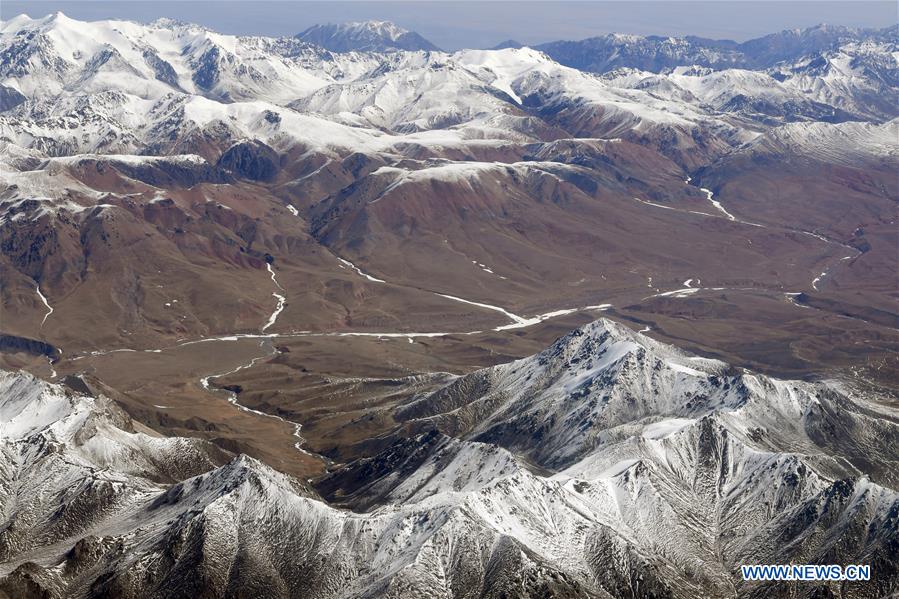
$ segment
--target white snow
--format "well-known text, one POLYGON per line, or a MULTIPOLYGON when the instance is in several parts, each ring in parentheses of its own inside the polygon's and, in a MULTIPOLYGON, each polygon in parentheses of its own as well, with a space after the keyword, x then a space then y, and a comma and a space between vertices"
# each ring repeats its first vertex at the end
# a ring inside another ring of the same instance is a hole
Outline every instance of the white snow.
POLYGON ((686 288, 669 291, 656 294, 647 297, 646 299, 657 297, 665 297, 672 296, 678 298, 684 298, 697 292, 701 290, 700 288, 685 287, 686 288))
POLYGON ((375 277, 363 271, 351 262, 343 258, 337 257, 338 261, 342 264, 348 267, 357 272, 361 276, 365 278, 370 281, 380 283, 386 283, 386 281, 375 277))
POLYGON ((276 298, 277 302, 277 306, 270 316, 265 325, 261 328, 261 332, 265 332, 270 327, 275 324, 278 317, 285 307, 286 297, 283 295, 273 292, 272 296, 276 298))
POLYGON ((38 283, 35 283, 36 292, 39 297, 47 310, 41 322, 41 329, 45 323, 49 316, 53 313, 54 309, 49 303, 47 299, 41 291, 38 283))
POLYGON ((827 271, 823 271, 812 281, 812 288, 819 291, 818 284, 821 280, 823 278, 827 275, 827 271))
POLYGON ((665 365, 673 371, 685 374, 692 376, 703 376, 704 373, 695 369, 679 364, 675 362, 667 362, 665 365))
POLYGON ((696 422, 694 419, 682 418, 669 418, 648 425, 644 427, 641 436, 650 439, 662 439, 682 430, 696 422))
MULTIPOLYGON (((375 482, 374 494, 384 490, 386 502, 366 512, 336 509, 311 496, 296 481, 244 455, 221 467, 204 460, 197 441, 124 432, 109 414, 110 401, 68 394, 63 387, 43 383, 26 374, 0 374, 0 446, 14 468, 8 503, 17 512, 26 505, 35 518, 16 521, 31 534, 69 501, 76 501, 87 526, 50 539, 52 554, 13 556, 56 565, 60 553, 88 533, 123 544, 131 569, 156 563, 157 548, 179 531, 204 527, 198 555, 232 565, 234 536, 269 543, 274 553, 313 564, 337 564, 346 596, 374 596, 397 578, 440 590, 457 560, 499 554, 500 544, 513 539, 514 558, 537 560, 589 577, 595 565, 583 551, 599 530, 652 559, 688 563, 722 537, 723 532, 744 530, 746 519, 731 523, 717 511, 723 505, 751 516, 754 528, 775 526, 798 509, 824 510, 827 488, 846 471, 829 469, 843 459, 809 440, 804 419, 810 408, 827 397, 821 384, 778 380, 745 372, 728 386, 714 380, 728 376, 723 363, 688 355, 608 321, 596 321, 563 338, 542 353, 478 373, 490 388, 464 400, 480 402, 471 437, 493 425, 513 430, 540 422, 541 437, 524 440, 514 453, 493 444, 460 439, 441 440, 406 472, 397 469, 375 482), (144 477, 157 472, 160 464, 179 459, 207 466, 210 472, 179 483, 176 501, 158 501, 171 486, 151 484, 144 477), (100 480, 113 508, 94 506, 78 485, 100 480), (698 473, 723 473, 707 493, 697 486, 698 473), (345 579, 341 564, 361 564, 370 569, 345 579), (564 464, 556 474, 538 475, 531 465, 564 464), (800 475, 799 482, 784 493, 783 480, 800 475), (762 445, 752 441, 750 431, 766 431, 762 445)), ((897 494, 857 475, 845 512, 882 520, 897 500, 897 494)), ((243 411, 291 425, 298 452, 303 450, 298 424, 243 406, 232 393, 228 401, 243 411)), ((249 368, 273 354, 268 352, 219 376, 249 368)), ((200 382, 209 390, 210 375, 200 382)), ((839 398, 851 407, 852 396, 839 398)))
MULTIPOLYGON (((273 291, 272 296, 276 298, 277 304, 275 309, 270 316, 268 320, 261 330, 263 333, 270 327, 275 324, 278 317, 285 307, 286 301, 286 296, 273 291)), ((271 263, 269 261, 266 267, 270 275, 273 282, 280 291, 285 291, 277 279, 271 263)))
POLYGON ((501 307, 497 306, 465 299, 447 294, 437 293, 436 295, 455 301, 480 307, 486 309, 499 312, 503 314, 511 320, 512 320, 514 325, 523 326, 530 326, 527 319, 512 313, 501 307))
MULTIPOLYGON (((23 41, 26 35, 45 35, 50 41, 49 53, 66 67, 32 64, 28 72, 2 82, 48 104, 52 118, 14 122, 0 120, 1 133, 23 146, 54 137, 78 147, 78 152, 131 152, 176 135, 214 125, 227 128, 237 137, 257 138, 276 146, 302 145, 327 153, 331 150, 391 151, 399 145, 418 144, 434 148, 486 145, 534 141, 519 107, 524 96, 537 94, 596 108, 602 122, 610 128, 604 138, 615 140, 630 131, 644 132, 656 127, 689 128, 702 125, 735 131, 733 125, 718 120, 700 103, 683 99, 674 102, 657 94, 559 65, 540 52, 528 48, 493 51, 357 53, 325 54, 313 48, 297 48, 290 40, 224 35, 193 25, 162 21, 147 25, 123 21, 78 22, 60 15, 51 19, 23 18, 5 22, 0 37, 4 46, 23 41), (172 68, 174 82, 159 81, 144 52, 172 68), (201 67, 216 71, 210 89, 200 87, 193 79, 201 67), (91 62, 100 52, 113 55, 98 67, 91 62), (89 116, 77 116, 84 106, 89 116)), ((390 33, 392 27, 379 25, 370 31, 390 33)))
POLYGON ((713 199, 713 192, 706 188, 700 188, 700 190, 706 194, 708 200, 712 203, 715 208, 726 216, 729 220, 734 221, 737 219, 725 209, 718 201, 713 199))

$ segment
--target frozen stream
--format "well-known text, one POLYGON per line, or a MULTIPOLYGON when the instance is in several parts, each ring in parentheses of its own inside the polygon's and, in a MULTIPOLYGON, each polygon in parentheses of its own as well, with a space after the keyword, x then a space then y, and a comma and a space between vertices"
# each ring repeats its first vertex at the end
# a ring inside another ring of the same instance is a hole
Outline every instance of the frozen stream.
MULTIPOLYGON (((270 316, 267 322, 260 330, 264 332, 275 323, 278 317, 285 307, 286 301, 286 296, 273 291, 272 296, 276 298, 277 302, 276 308, 270 316)), ((271 275, 271 279, 277 287, 279 289, 286 292, 277 280, 276 275, 272 267, 271 263, 267 263, 267 269, 271 275)))
POLYGON ((41 327, 43 327, 46 321, 50 315, 54 312, 54 308, 49 304, 48 300, 41 291, 39 283, 35 283, 36 292, 40 299, 47 309, 47 311, 44 316, 41 322, 41 327))

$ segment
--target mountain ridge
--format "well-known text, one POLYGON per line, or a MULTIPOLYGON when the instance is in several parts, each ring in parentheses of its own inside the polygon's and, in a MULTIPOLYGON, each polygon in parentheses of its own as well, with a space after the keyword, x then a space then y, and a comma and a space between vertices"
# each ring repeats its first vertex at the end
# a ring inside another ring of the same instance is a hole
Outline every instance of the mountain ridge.
POLYGON ((364 21, 337 24, 313 25, 295 36, 299 39, 315 44, 334 52, 345 52, 354 51, 379 52, 395 50, 416 51, 439 51, 440 49, 417 33, 401 28, 388 21, 364 21))
POLYGON ((574 41, 554 41, 534 45, 562 64, 592 72, 603 73, 622 67, 627 67, 659 73, 678 66, 695 65, 719 69, 730 68, 767 69, 781 63, 828 51, 848 42, 885 41, 895 44, 899 39, 896 26, 880 28, 857 28, 822 24, 806 28, 785 30, 738 43, 731 40, 713 40, 694 36, 672 37, 651 35, 647 36, 612 33, 574 41))
POLYGON ((180 22, 77 21, 58 14, 46 19, 15 18, 0 24, 0 306, 4 314, 0 382, 0 596, 186 597, 190 596, 451 597, 817 597, 831 593, 886 596, 899 586, 897 466, 895 256, 897 69, 894 37, 868 39, 834 28, 779 34, 751 50, 774 66, 711 68, 694 60, 744 61, 738 45, 688 38, 609 37, 607 48, 628 59, 602 74, 572 68, 533 48, 447 52, 392 47, 407 33, 386 24, 362 25, 356 33, 387 49, 332 51, 294 37, 235 36, 180 22), (740 563, 870 563, 876 578, 865 585, 747 583, 739 578, 740 563))
MULTIPOLYGON (((738 563, 786 562, 801 553, 805 559, 868 562, 877 567, 870 588, 885 591, 897 582, 888 548, 898 542, 894 525, 899 496, 859 475, 835 476, 840 467, 802 453, 760 452, 751 436, 734 435, 742 426, 708 415, 672 426, 663 410, 661 422, 604 443, 557 473, 536 472, 515 453, 489 442, 450 438, 433 432, 394 449, 390 467, 374 477, 371 469, 381 456, 347 465, 317 484, 322 489, 350 491, 360 478, 381 486, 376 504, 352 513, 326 505, 311 488, 243 455, 210 471, 164 487, 121 473, 112 511, 108 501, 83 500, 89 526, 67 528, 67 515, 51 514, 42 500, 33 502, 34 522, 58 522, 47 530, 47 551, 20 545, 9 528, 0 533, 0 546, 6 547, 12 566, 1 571, 0 588, 15 594, 17 588, 87 590, 127 597, 166 594, 248 592, 264 580, 276 597, 305 592, 330 597, 376 594, 403 597, 422 592, 436 582, 447 595, 462 595, 471 585, 491 589, 487 595, 553 589, 557 595, 606 597, 642 593, 645 584, 676 597, 699 591, 725 597, 733 590, 728 581, 738 563), (866 540, 834 545, 834 537, 815 538, 806 534, 824 518, 831 529, 866 527, 866 540), (424 453, 404 469, 394 462, 415 446, 424 453), (690 527, 693 519, 705 520, 715 512, 716 533, 690 527), (239 574, 224 580, 217 573, 229 563, 242 564, 239 574), (698 580, 688 573, 699 559, 706 565, 698 580), (660 510, 667 513, 667 523, 645 517, 660 510), (724 545, 717 558, 709 544, 715 537, 724 545), (630 579, 637 570, 645 577, 642 584, 630 579)), ((685 361, 710 372, 721 372, 727 365, 690 356, 606 321, 597 321, 563 338, 545 352, 519 362, 535 369, 541 364, 583 378, 576 358, 600 360, 599 371, 614 367, 637 346, 672 364, 685 361)), ((4 375, 3 383, 58 402, 63 390, 23 375, 4 375)), ((7 461, 20 447, 6 440, 4 472, 17 471, 12 493, 36 476, 30 466, 7 461)), ((804 383, 768 381, 753 392, 788 399, 788 389, 804 383)), ((785 592, 778 585, 742 585, 748 596, 785 592)), ((31 432, 21 437, 38 457, 44 450, 32 440, 46 432, 31 432)), ((700 376, 699 371, 680 366, 680 382, 700 376)), ((609 388, 628 383, 622 379, 597 377, 609 388)), ((747 413, 751 423, 769 428, 784 420, 773 418, 763 424, 747 413)), ((33 422, 49 431, 56 425, 52 417, 33 422)), ((588 405, 593 391, 567 400, 588 405)), ((96 400, 72 395, 91 412, 96 400)), ((370 486, 353 492, 356 502, 375 489, 370 486)), ((11 478, 3 476, 0 487, 9 493, 11 478)), ((11 394, 3 394, 2 414, 6 414, 11 394)), ((558 434, 550 431, 540 443, 551 442, 558 434)), ((55 450, 65 456, 71 449, 64 445, 55 450)), ((90 432, 79 442, 91 444, 90 432)), ((817 592, 812 584, 803 596, 817 592)))

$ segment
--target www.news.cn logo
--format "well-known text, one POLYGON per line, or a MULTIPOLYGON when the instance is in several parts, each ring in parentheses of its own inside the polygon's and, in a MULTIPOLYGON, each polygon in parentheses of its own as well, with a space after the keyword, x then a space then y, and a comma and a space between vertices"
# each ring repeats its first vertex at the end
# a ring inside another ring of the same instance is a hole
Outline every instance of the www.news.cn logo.
POLYGON ((833 564, 829 565, 772 565, 741 565, 741 571, 744 581, 865 581, 870 580, 870 565, 852 565, 842 566, 833 564))

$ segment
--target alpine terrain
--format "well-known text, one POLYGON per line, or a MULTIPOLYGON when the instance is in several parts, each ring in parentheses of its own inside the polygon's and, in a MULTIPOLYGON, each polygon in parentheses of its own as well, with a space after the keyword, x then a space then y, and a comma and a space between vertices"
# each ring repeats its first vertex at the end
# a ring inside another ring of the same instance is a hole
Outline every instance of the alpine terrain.
POLYGON ((510 39, 489 50, 442 51, 418 34, 386 21, 317 25, 290 37, 234 36, 170 19, 79 21, 55 12, 44 17, 3 15, 0 39, 0 597, 641 598, 893 597, 899 590, 899 228, 899 30, 824 25, 742 41, 612 34, 526 47, 510 39), (868 565, 869 580, 749 581, 739 567, 754 564, 868 565))

